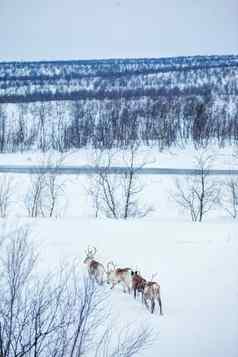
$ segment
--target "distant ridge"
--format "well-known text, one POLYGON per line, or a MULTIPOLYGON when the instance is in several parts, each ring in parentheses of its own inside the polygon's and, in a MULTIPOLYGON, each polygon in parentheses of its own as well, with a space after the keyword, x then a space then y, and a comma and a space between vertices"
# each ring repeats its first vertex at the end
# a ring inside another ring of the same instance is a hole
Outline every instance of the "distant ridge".
POLYGON ((203 60, 210 61, 214 61, 218 60, 225 61, 232 60, 238 61, 238 54, 231 54, 227 55, 205 55, 183 56, 179 56, 157 57, 141 57, 135 58, 137 57, 127 58, 111 58, 89 59, 75 59, 53 60, 44 59, 38 60, 24 60, 0 61, 0 64, 18 64, 16 63, 25 64, 32 64, 47 63, 58 64, 56 63, 62 64, 67 63, 65 64, 77 63, 84 64, 96 63, 100 62, 102 63, 115 62, 113 63, 120 62, 142 62, 146 61, 161 62, 187 61, 189 60, 191 61, 198 60, 205 61, 203 60))
POLYGON ((0 103, 10 103, 59 100, 105 99, 149 97, 153 98, 158 96, 198 95, 213 93, 225 95, 238 95, 238 55, 214 55, 212 56, 198 56, 155 58, 79 60, 45 61, 28 61, 0 62, 0 103))

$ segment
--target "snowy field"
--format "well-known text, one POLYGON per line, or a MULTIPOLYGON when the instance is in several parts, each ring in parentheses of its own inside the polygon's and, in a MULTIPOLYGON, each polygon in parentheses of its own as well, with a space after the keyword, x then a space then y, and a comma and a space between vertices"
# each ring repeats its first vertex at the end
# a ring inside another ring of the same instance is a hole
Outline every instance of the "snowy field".
MULTIPOLYGON (((238 169, 238 159, 234 157, 234 153, 237 153, 237 147, 229 145, 219 149, 214 145, 210 145, 207 149, 196 151, 192 145, 190 145, 183 149, 177 148, 161 152, 155 147, 149 149, 145 148, 140 149, 136 154, 135 165, 146 163, 145 168, 150 166, 166 168, 197 168, 195 157, 201 155, 211 155, 213 159, 209 168, 214 169, 238 169)), ((172 219, 185 221, 189 220, 189 214, 185 213, 175 202, 174 197, 176 190, 176 179, 183 183, 187 182, 184 176, 148 175, 141 175, 138 179, 140 186, 144 188, 138 196, 142 205, 153 208, 149 217, 157 219, 161 221, 166 221, 172 219)), ((62 185, 63 191, 57 209, 57 216, 90 218, 95 217, 95 209, 93 206, 92 198, 88 193, 93 184, 93 175, 59 175, 57 178, 57 184, 62 185)), ((43 154, 41 153, 31 152, 4 154, 0 154, 0 165, 30 165, 37 164, 52 165, 59 164, 64 166, 71 165, 95 165, 95 158, 100 157, 98 164, 103 165, 107 160, 102 153, 102 157, 89 149, 81 149, 81 150, 64 154, 62 158, 59 153, 52 152, 43 154)), ((12 216, 26 216, 25 197, 31 186, 31 182, 32 176, 28 174, 1 174, 0 179, 7 176, 11 182, 11 202, 8 213, 12 216)), ((218 205, 207 214, 206 219, 223 221, 227 219, 227 214, 223 208, 218 205)), ((117 152, 112 150, 111 165, 128 165, 126 158, 127 153, 117 152)), ((221 197, 226 195, 224 183, 228 178, 227 176, 214 176, 210 178, 221 188, 221 197)))
MULTIPOLYGON (((164 176, 151 176, 141 177, 144 188, 141 198, 142 202, 153 207, 153 212, 144 219, 115 220, 103 218, 95 219, 95 212, 87 190, 90 180, 89 176, 60 176, 60 181, 64 183, 64 194, 61 199, 58 209, 60 218, 28 218, 24 202, 24 198, 30 184, 30 175, 10 175, 14 183, 9 217, 4 220, 11 226, 28 223, 32 228, 32 235, 40 252, 40 270, 45 271, 54 271, 61 262, 71 262, 75 259, 83 260, 85 256, 84 252, 88 245, 97 247, 96 259, 105 264, 112 260, 120 267, 128 266, 134 269, 138 269, 145 278, 150 279, 153 274, 157 274, 155 279, 160 282, 164 316, 158 314, 158 305, 154 316, 149 313, 139 300, 135 301, 132 296, 123 293, 119 286, 112 291, 106 286, 101 287, 109 294, 108 308, 112 315, 113 327, 126 326, 133 323, 137 327, 144 325, 152 327, 157 337, 153 345, 145 352, 141 353, 138 357, 192 357, 238 357, 237 341, 238 335, 238 241, 237 237, 238 221, 230 218, 220 206, 208 213, 203 223, 192 223, 190 217, 174 201, 171 194, 174 189, 174 177, 164 176)), ((161 153, 157 153, 158 158, 154 160, 155 151, 150 152, 152 166, 192 168, 194 153, 191 147, 187 149, 161 153)), ((0 155, 0 164, 32 164, 42 161, 38 153, 0 155)), ((214 162, 214 168, 236 168, 232 155, 235 148, 227 147, 220 150, 214 162)), ((87 149, 67 156, 63 164, 89 164, 89 154, 87 149)), ((85 266, 81 264, 82 272, 85 272, 85 266)))
MULTIPOLYGON (((180 176, 179 177, 166 175, 159 176, 153 175, 139 175, 138 182, 142 189, 141 193, 138 194, 138 201, 140 205, 151 209, 146 219, 154 219, 162 222, 171 221, 190 222, 191 219, 189 211, 184 209, 175 202, 174 196, 177 191, 176 186, 176 181, 177 177, 186 187, 186 177, 180 176)), ((55 207, 55 215, 59 218, 69 218, 73 217, 77 218, 90 219, 95 218, 96 212, 92 196, 88 192, 89 188, 94 187, 93 179, 95 175, 59 175, 57 178, 57 184, 62 186, 63 192, 59 194, 59 199, 55 207)), ((27 194, 32 188, 32 176, 28 174, 8 174, 7 176, 11 184, 11 196, 8 211, 8 216, 26 217, 28 214, 26 206, 27 198, 27 194)), ((217 204, 208 212, 204 218, 205 221, 211 222, 219 220, 219 222, 231 222, 230 217, 222 206, 217 204)), ((221 197, 225 197, 226 193, 225 186, 222 184, 227 180, 227 176, 211 176, 211 180, 218 185, 221 191, 221 197)), ((1 174, 0 178, 4 177, 6 174, 1 174)), ((100 218, 104 218, 103 214, 100 218)))
MULTIPOLYGON (((233 155, 237 150, 237 145, 227 145, 222 148, 218 148, 216 144, 211 144, 205 149, 195 150, 194 145, 192 144, 187 144, 186 146, 174 147, 160 151, 156 146, 140 148, 137 154, 138 164, 142 163, 149 167, 174 168, 195 168, 195 156, 202 152, 206 152, 214 157, 212 168, 217 169, 236 169, 237 167, 234 161, 233 155)), ((62 160, 61 165, 95 165, 95 150, 93 150, 89 147, 78 150, 72 151, 62 155, 57 152, 50 152, 43 154, 32 151, 20 153, 6 153, 0 154, 0 165, 35 165, 40 164, 55 163, 59 160, 62 160)), ((112 165, 125 165, 125 160, 118 150, 112 150, 113 156, 112 165)))
MULTIPOLYGON (((47 219, 22 219, 18 222, 32 224, 33 235, 41 253, 41 270, 53 271, 61 262, 70 262, 75 258, 81 261, 86 257, 84 251, 89 245, 97 247, 98 251, 96 259, 105 264, 111 260, 122 267, 129 266, 135 269, 139 269, 146 278, 150 279, 153 273, 157 273, 156 279, 160 282, 164 316, 160 316, 158 312, 158 306, 153 316, 141 304, 139 300, 135 301, 132 296, 123 293, 121 287, 117 287, 109 295, 108 311, 112 311, 113 328, 117 329, 117 324, 121 327, 132 323, 135 328, 144 325, 153 327, 158 339, 146 352, 141 353, 139 357, 152 357, 157 356, 172 357, 176 356, 191 357, 210 356, 222 357, 227 356, 234 357, 238 355, 237 339, 238 333, 238 311, 237 307, 238 291, 238 242, 237 237, 238 223, 221 223, 219 222, 198 224, 174 222, 160 222, 156 220, 134 220, 124 221, 70 218, 61 220, 47 219)), ((109 291, 108 285, 101 288, 109 291)), ((82 263, 82 271, 86 270, 82 263)))

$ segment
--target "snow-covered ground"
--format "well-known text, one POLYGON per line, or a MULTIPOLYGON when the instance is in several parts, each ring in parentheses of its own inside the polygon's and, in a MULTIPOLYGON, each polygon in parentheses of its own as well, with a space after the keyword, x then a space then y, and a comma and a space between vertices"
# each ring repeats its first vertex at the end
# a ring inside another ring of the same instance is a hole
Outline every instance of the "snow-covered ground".
MULTIPOLYGON (((216 144, 211 144, 205 149, 195 150, 193 143, 184 147, 172 147, 168 150, 160 151, 156 146, 140 148, 140 149, 137 153, 138 163, 145 163, 147 167, 176 168, 195 168, 195 158, 199 152, 205 152, 214 157, 212 168, 217 169, 233 169, 237 168, 233 155, 237 150, 237 145, 227 145, 222 148, 218 148, 216 144)), ((55 152, 48 152, 44 154, 32 151, 20 153, 6 153, 0 154, 0 165, 29 165, 55 163, 62 158, 62 165, 95 165, 95 151, 89 147, 69 152, 65 154, 61 155, 55 152)), ((125 165, 125 161, 123 155, 117 150, 112 150, 113 154, 112 165, 125 165)))
MULTIPOLYGON (((139 196, 142 205, 150 206, 153 210, 149 216, 161 220, 176 219, 185 220, 189 219, 189 214, 184 214, 184 212, 175 202, 173 197, 176 190, 175 183, 177 178, 181 181, 185 181, 185 177, 169 176, 143 175, 138 178, 144 187, 139 196)), ((88 190, 91 184, 92 176, 84 175, 75 176, 71 175, 67 176, 61 175, 57 179, 59 183, 63 183, 63 192, 58 215, 69 217, 85 217, 83 218, 95 217, 95 210, 92 204, 92 197, 88 194, 88 190)), ((191 144, 184 149, 178 148, 174 148, 168 151, 159 152, 156 146, 150 149, 146 148, 140 149, 136 156, 136 165, 145 162, 149 164, 145 166, 180 168, 195 168, 195 157, 198 153, 191 144)), ((11 206, 9 211, 10 215, 27 216, 25 205, 25 196, 30 186, 30 175, 26 174, 9 174, 8 177, 12 178, 12 187, 11 206)), ((55 153, 47 153, 25 152, 27 153, 0 154, 0 164, 6 165, 11 164, 18 165, 46 164, 44 165, 58 163, 60 159, 60 155, 55 153)), ((224 169, 237 169, 238 161, 233 155, 237 150, 236 146, 228 146, 219 149, 215 146, 211 146, 205 150, 200 150, 200 152, 213 155, 213 159, 211 168, 224 169)), ((90 148, 64 154, 62 165, 95 165, 95 153, 90 148)), ((208 214, 208 219, 213 219, 226 220, 227 214, 222 207, 218 206, 208 214)), ((112 165, 125 165, 125 152, 114 151, 112 158, 112 165)), ((223 182, 229 178, 223 176, 214 176, 210 178, 219 184, 221 189, 221 196, 225 194, 223 182)), ((7 177, 3 173, 0 177, 7 177)), ((103 158, 100 163, 104 163, 103 158)))
MULTIPOLYGON (((175 203, 171 196, 174 186, 174 178, 167 176, 152 176, 140 177, 145 185, 141 198, 144 203, 151 205, 154 209, 151 215, 143 219, 131 219, 127 221, 94 218, 95 214, 87 189, 90 180, 88 176, 60 176, 61 182, 65 182, 60 218, 56 219, 43 218, 31 219, 26 217, 26 210, 24 206, 24 197, 30 183, 30 175, 10 175, 14 180, 14 186, 10 214, 6 221, 11 225, 26 223, 31 225, 33 236, 40 251, 40 270, 54 270, 59 263, 72 261, 76 258, 82 261, 84 257, 84 251, 88 245, 97 247, 98 252, 96 258, 104 264, 112 260, 121 267, 129 266, 134 269, 139 269, 144 277, 150 279, 153 273, 157 273, 156 279, 160 282, 164 315, 159 317, 158 308, 153 316, 141 304, 139 300, 135 301, 131 296, 123 293, 119 286, 109 293, 109 308, 113 310, 114 328, 132 323, 139 327, 143 324, 153 327, 157 335, 156 343, 137 357, 173 357, 177 356, 186 357, 238 357, 237 341, 238 335, 238 241, 237 237, 238 221, 228 217, 222 208, 218 207, 209 214, 202 223, 192 223, 189 217, 175 203)), ((146 157, 150 159, 151 166, 192 168, 195 151, 190 146, 186 149, 160 153, 152 149, 146 157), (153 155, 158 155, 155 160, 153 155)), ((0 164, 30 164, 41 162, 40 154, 35 153, 16 154, 4 154, 0 156, 0 164)), ((214 168, 234 168, 235 164, 232 155, 235 148, 227 147, 218 151, 214 163, 214 168)), ((66 156, 64 164, 91 164, 89 150, 82 150, 66 156)), ((101 288, 109 291, 108 285, 101 288)), ((81 269, 86 271, 82 263, 81 269)), ((121 164, 119 158, 116 163, 121 164)))
MULTIPOLYGON (((161 222, 154 220, 132 220, 126 221, 67 218, 59 220, 49 219, 23 219, 19 222, 32 224, 33 235, 41 252, 41 269, 54 270, 58 264, 76 258, 82 261, 85 255, 84 251, 88 245, 97 247, 98 252, 96 258, 104 264, 111 260, 122 267, 129 266, 135 269, 139 269, 146 278, 151 278, 152 274, 157 273, 156 279, 160 281, 164 316, 158 315, 158 306, 155 314, 151 315, 141 304, 139 300, 135 301, 132 296, 123 293, 120 287, 115 288, 109 295, 108 309, 113 311, 114 328, 125 326, 132 323, 135 328, 144 325, 152 326, 157 336, 157 341, 145 352, 141 353, 138 357, 153 357, 157 356, 170 357, 178 356, 189 357, 222 357, 226 356, 234 357, 238 355, 237 339, 238 335, 238 310, 237 306, 238 292, 238 242, 237 238, 238 224, 218 222, 197 224, 176 222, 161 222)), ((108 285, 101 288, 109 291, 108 285)), ((86 270, 82 263, 82 271, 86 270)))
MULTIPOLYGON (((188 222, 191 220, 189 211, 184 209, 176 203, 174 196, 177 191, 176 184, 176 178, 186 186, 186 178, 181 176, 174 176, 164 175, 160 176, 152 175, 139 175, 138 182, 142 189, 137 198, 140 206, 152 209, 146 219, 155 219, 161 222, 168 221, 174 221, 188 222)), ((94 218, 96 214, 96 210, 94 205, 92 196, 88 193, 89 189, 95 187, 93 181, 93 175, 68 175, 59 175, 57 178, 57 184, 62 186, 63 190, 60 194, 59 200, 55 207, 55 216, 68 218, 72 217, 89 218, 94 218)), ((29 190, 32 190, 31 181, 32 176, 29 174, 8 174, 7 176, 11 183, 11 197, 8 211, 8 215, 13 216, 24 217, 28 215, 26 204, 27 200, 26 197, 29 190)), ((230 217, 222 205, 216 204, 204 217, 205 221, 211 222, 219 220, 221 222, 230 221, 230 217)), ((223 176, 212 176, 208 179, 216 183, 221 190, 221 199, 227 195, 224 183, 229 177, 223 176)), ((0 178, 0 182, 6 175, 1 173, 0 178)))

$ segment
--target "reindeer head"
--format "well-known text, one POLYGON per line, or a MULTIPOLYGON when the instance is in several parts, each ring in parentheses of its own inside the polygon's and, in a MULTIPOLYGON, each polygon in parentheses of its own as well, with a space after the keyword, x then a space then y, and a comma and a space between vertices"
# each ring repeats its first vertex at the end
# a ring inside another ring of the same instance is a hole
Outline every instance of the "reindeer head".
POLYGON ((83 262, 86 264, 90 262, 90 261, 94 259, 95 253, 96 255, 97 249, 94 247, 93 246, 91 250, 89 246, 88 247, 86 251, 85 249, 86 257, 83 262))
POLYGON ((140 274, 140 271, 134 270, 136 271, 131 270, 131 276, 136 276, 134 275, 139 276, 140 276, 141 272, 140 274))

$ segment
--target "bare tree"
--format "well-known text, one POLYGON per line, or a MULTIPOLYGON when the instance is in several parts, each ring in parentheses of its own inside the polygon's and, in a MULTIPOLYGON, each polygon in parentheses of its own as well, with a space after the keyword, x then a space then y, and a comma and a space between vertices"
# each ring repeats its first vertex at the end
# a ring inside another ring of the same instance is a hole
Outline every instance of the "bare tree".
POLYGON ((26 194, 25 199, 25 205, 27 209, 29 216, 34 217, 40 216, 55 217, 61 216, 63 211, 64 201, 64 196, 65 182, 60 176, 57 171, 59 166, 62 165, 64 158, 61 154, 59 158, 53 159, 51 154, 42 160, 42 165, 45 166, 45 170, 36 174, 32 174, 30 177, 30 186, 26 194), (46 171, 50 168, 50 172, 46 171))
POLYGON ((25 325, 26 321, 25 311, 25 292, 26 284, 32 272, 34 266, 35 258, 30 245, 27 244, 27 230, 23 229, 19 229, 8 241, 4 250, 1 246, 1 251, 5 250, 0 262, 1 264, 1 271, 2 273, 0 283, 1 287, 0 312, 0 355, 4 357, 7 356, 18 356, 18 346, 22 341, 22 332, 19 323, 22 317, 24 317, 22 321, 25 325))
MULTIPOLYGON (((221 204, 227 213, 234 219, 238 217, 238 176, 233 176, 228 178, 228 180, 224 180, 223 183, 223 192, 222 197, 220 201, 221 204)), ((238 162, 238 148, 236 147, 232 156, 234 160, 233 161, 236 166, 237 166, 238 162)))
POLYGON ((64 194, 65 182, 63 181, 60 182, 59 174, 58 176, 57 172, 53 172, 53 173, 47 175, 46 182, 48 192, 48 196, 47 215, 50 217, 56 216, 54 217, 62 216, 63 209, 58 209, 59 204, 60 200, 64 197, 64 194))
POLYGON ((45 175, 46 184, 45 189, 45 216, 54 217, 62 216, 63 209, 64 203, 64 194, 66 182, 62 177, 62 176, 58 174, 58 169, 63 163, 65 159, 65 155, 61 153, 58 157, 54 158, 50 153, 48 156, 45 166, 51 170, 50 172, 45 175))
POLYGON ((62 153, 67 149, 66 131, 68 118, 67 116, 68 108, 68 103, 63 101, 56 101, 52 103, 54 120, 52 120, 51 136, 50 143, 53 149, 57 150, 62 153))
POLYGON ((51 103, 39 102, 39 104, 35 107, 36 115, 38 119, 38 127, 39 143, 39 147, 44 153, 48 150, 50 145, 49 140, 47 133, 47 120, 51 111, 51 103))
POLYGON ((6 144, 6 121, 7 115, 5 113, 3 105, 0 105, 0 152, 4 152, 6 144))
POLYGON ((226 212, 234 219, 238 217, 238 179, 237 177, 235 178, 230 178, 228 181, 224 182, 225 191, 223 195, 222 202, 222 204, 226 212))
POLYGON ((36 272, 37 255, 29 237, 29 229, 25 227, 20 227, 15 230, 5 233, 5 239, 1 230, 0 239, 1 244, 0 275, 0 357, 21 357, 26 356, 31 357, 46 356, 63 357, 77 357, 91 355, 99 356, 99 351, 109 351, 102 356, 133 356, 149 344, 152 332, 146 328, 137 333, 129 334, 124 330, 124 337, 119 336, 116 348, 107 346, 106 334, 109 329, 105 324, 108 316, 107 296, 101 288, 91 280, 83 278, 76 263, 69 267, 62 267, 59 273, 51 274, 40 274, 36 272))
POLYGON ((91 198, 93 207, 95 214, 95 218, 98 218, 100 214, 101 198, 101 188, 99 182, 99 177, 94 177, 91 175, 88 176, 89 181, 89 185, 86 186, 86 190, 88 194, 91 198))
POLYGON ((9 213, 10 208, 12 203, 13 203, 14 181, 12 177, 5 174, 1 174, 3 175, 0 175, 0 215, 2 218, 6 217, 9 213))
POLYGON ((147 349, 152 344, 153 340, 153 330, 149 328, 134 329, 136 327, 129 327, 129 326, 118 332, 118 337, 114 343, 112 341, 113 334, 112 333, 112 328, 106 329, 102 337, 97 346, 97 348, 95 353, 95 357, 128 357, 137 356, 143 351, 147 349))
MULTIPOLYGON (((222 196, 220 200, 221 205, 230 216, 234 219, 238 217, 238 176, 232 176, 222 182, 223 185, 222 196)), ((234 162, 236 166, 238 162, 238 149, 236 148, 232 156, 233 156, 233 162, 234 162)))
POLYGON ((146 160, 139 163, 139 148, 138 144, 131 144, 130 147, 122 150, 122 160, 124 168, 123 172, 117 173, 111 173, 115 153, 111 150, 107 150, 96 152, 94 163, 97 168, 97 173, 93 179, 91 179, 91 184, 88 190, 88 192, 92 197, 96 211, 96 215, 97 217, 99 212, 110 218, 121 218, 126 219, 130 217, 144 217, 151 212, 152 208, 140 204, 139 197, 145 187, 141 182, 138 173, 138 171, 146 165, 146 160))
POLYGON ((40 173, 38 174, 31 174, 30 177, 30 184, 24 200, 25 206, 27 210, 29 216, 32 217, 44 216, 44 201, 45 193, 46 181, 46 177, 44 173, 40 173))
POLYGON ((211 166, 213 160, 212 156, 202 152, 198 154, 195 158, 196 167, 199 171, 198 173, 193 175, 189 176, 182 180, 177 179, 175 185, 176 183, 176 192, 171 195, 175 199, 176 203, 190 213, 192 221, 197 221, 201 222, 206 214, 213 209, 219 200, 219 192, 218 185, 216 181, 209 175, 209 170, 211 166))

